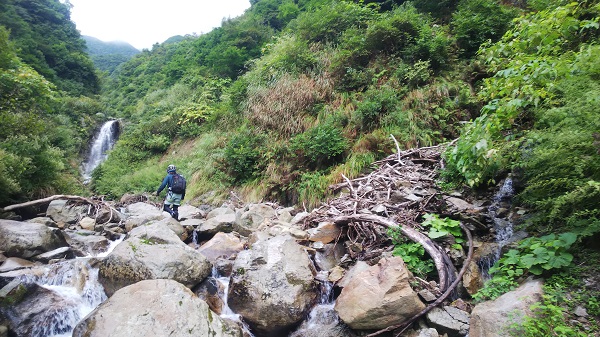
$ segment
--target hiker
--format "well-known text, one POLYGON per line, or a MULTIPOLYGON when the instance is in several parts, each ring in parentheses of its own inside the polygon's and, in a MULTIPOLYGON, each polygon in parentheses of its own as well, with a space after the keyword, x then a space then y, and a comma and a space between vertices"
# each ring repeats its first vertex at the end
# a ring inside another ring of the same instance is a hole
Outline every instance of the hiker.
POLYGON ((186 183, 184 178, 176 172, 176 168, 175 165, 168 165, 167 170, 167 175, 163 180, 156 193, 157 196, 159 196, 162 190, 166 187, 168 187, 168 191, 165 199, 163 209, 170 214, 174 219, 179 220, 178 209, 182 200, 184 199, 185 195, 186 183))

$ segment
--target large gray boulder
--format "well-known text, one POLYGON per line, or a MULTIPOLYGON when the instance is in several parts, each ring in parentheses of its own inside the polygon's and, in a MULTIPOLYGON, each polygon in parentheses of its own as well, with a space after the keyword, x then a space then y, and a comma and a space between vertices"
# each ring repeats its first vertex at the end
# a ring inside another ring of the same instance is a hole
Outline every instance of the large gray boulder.
POLYGON ((533 315, 530 309, 532 305, 542 300, 543 291, 542 287, 543 283, 541 280, 530 280, 525 283, 515 290, 507 293, 494 300, 481 303, 475 306, 471 313, 471 317, 469 333, 469 337, 498 337, 510 335, 510 325, 515 324, 520 325, 524 317, 533 315))
POLYGON ((416 292, 411 288, 408 270, 400 257, 382 258, 378 264, 370 267, 354 276, 342 290, 336 302, 335 309, 341 319, 352 328, 358 330, 381 329, 398 324, 420 312, 425 306, 420 300, 416 292))
POLYGON ((88 208, 87 206, 77 206, 69 205, 67 200, 54 200, 50 202, 45 214, 58 224, 74 224, 76 223, 87 214, 88 208))
POLYGON ((150 222, 163 219, 165 216, 162 210, 150 204, 142 202, 138 202, 127 206, 126 210, 127 218, 125 221, 125 228, 127 232, 131 231, 132 229, 150 222))
POLYGON ((110 244, 109 240, 105 237, 100 235, 93 231, 83 230, 65 230, 64 232, 66 240, 73 250, 75 251, 76 255, 81 257, 90 255, 95 256, 107 250, 110 244))
POLYGON ((244 236, 249 236, 252 232, 256 231, 263 222, 267 220, 271 220, 277 217, 277 213, 275 209, 268 205, 264 204, 254 204, 249 206, 247 211, 243 212, 239 217, 239 218, 234 224, 233 230, 237 231, 239 233, 244 236))
POLYGON ((200 336, 223 337, 241 337, 242 333, 237 327, 225 324, 221 318, 209 309, 208 305, 183 285, 173 280, 158 279, 141 281, 121 289, 97 308, 75 327, 72 337, 135 337, 158 336, 200 336))
POLYGON ((318 294, 314 268, 308 254, 302 246, 289 236, 278 236, 254 243, 251 249, 240 252, 234 264, 228 295, 229 305, 233 311, 241 315, 260 336, 281 336, 286 334, 288 330, 302 321, 310 309, 316 302, 318 294))
POLYGON ((121 243, 105 258, 99 262, 99 279, 109 296, 119 289, 142 280, 151 279, 171 279, 179 282, 190 288, 198 284, 211 273, 211 264, 204 256, 182 242, 176 234, 163 223, 155 223, 134 228, 129 234, 129 238, 121 243))
POLYGON ((21 222, 9 220, 0 220, 0 251, 4 251, 4 255, 8 257, 20 257, 25 259, 62 247, 69 246, 59 229, 50 228, 42 224, 37 223, 21 222))

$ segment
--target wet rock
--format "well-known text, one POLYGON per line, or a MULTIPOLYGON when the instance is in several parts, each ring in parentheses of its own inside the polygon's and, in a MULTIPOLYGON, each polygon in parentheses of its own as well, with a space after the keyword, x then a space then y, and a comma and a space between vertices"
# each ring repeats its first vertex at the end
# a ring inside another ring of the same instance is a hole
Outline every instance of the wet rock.
POLYGON ((345 253, 344 247, 341 243, 335 244, 331 243, 323 246, 322 250, 317 251, 315 255, 315 263, 319 270, 329 270, 339 264, 341 260, 345 253))
POLYGON ((63 247, 41 254, 32 257, 32 260, 47 263, 53 260, 71 259, 75 258, 75 254, 70 247, 63 247))
POLYGON ((312 267, 312 263, 305 249, 288 236, 279 236, 255 242, 250 250, 240 252, 234 264, 228 296, 229 305, 233 311, 238 313, 262 336, 281 336, 303 319, 317 299, 317 284, 314 278, 316 273, 312 267))
POLYGON ((105 258, 99 264, 99 279, 109 296, 119 289, 142 280, 153 279, 171 279, 179 282, 191 288, 198 284, 211 273, 211 266, 209 261, 196 250, 189 247, 179 239, 176 234, 163 223, 155 223, 148 225, 143 225, 132 230, 129 234, 129 238, 120 244, 105 258))
POLYGON ((309 235, 309 240, 314 242, 319 241, 325 244, 330 243, 337 239, 341 232, 341 227, 333 222, 323 222, 318 224, 317 228, 312 228, 307 231, 309 235))
POLYGON ((450 337, 466 336, 469 331, 469 326, 470 314, 455 307, 445 306, 442 308, 437 307, 428 312, 426 316, 428 323, 438 331, 442 333, 445 333, 450 337))
POLYGON ((66 240, 74 251, 76 255, 81 257, 90 255, 94 256, 106 251, 108 249, 110 242, 105 236, 97 235, 97 232, 79 230, 75 231, 71 230, 64 231, 66 240))
POLYGON ((35 263, 24 259, 14 257, 8 258, 4 261, 0 267, 0 273, 2 273, 20 269, 32 267, 33 266, 37 264, 35 263))
POLYGON ((473 295, 482 288, 485 281, 485 276, 482 272, 482 268, 486 274, 497 258, 498 250, 498 243, 477 243, 477 247, 473 253, 473 257, 465 272, 462 279, 463 285, 469 294, 473 295))
POLYGON ((194 288, 193 292, 201 299, 206 302, 211 310, 220 315, 222 314, 224 303, 222 299, 224 294, 224 288, 218 280, 213 277, 208 277, 202 282, 194 288))
POLYGON ((418 295, 411 289, 408 271, 400 257, 382 258, 378 264, 354 275, 342 290, 335 305, 335 309, 341 320, 354 329, 364 330, 373 329, 382 329, 403 322, 426 307, 419 299, 418 295))
POLYGON ((106 336, 117 337, 175 336, 242 337, 241 331, 237 327, 227 324, 215 313, 210 310, 207 304, 196 296, 186 287, 172 280, 145 280, 121 289, 103 303, 74 328, 73 337, 102 337, 106 336))
POLYGON ((63 333, 74 327, 68 325, 62 318, 68 316, 79 317, 73 299, 62 297, 57 293, 33 283, 20 283, 12 289, 4 299, 10 301, 11 305, 6 307, 2 306, 0 310, 5 316, 10 317, 10 329, 17 336, 47 336, 63 333))
POLYGON ((541 280, 530 280, 525 283, 515 290, 501 296, 495 300, 481 303, 475 306, 471 314, 471 319, 469 333, 469 337, 494 337, 509 336, 510 324, 520 324, 525 316, 532 316, 530 308, 533 304, 542 300, 542 286, 543 284, 541 280))
POLYGON ((60 231, 38 223, 20 222, 9 220, 0 220, 0 250, 8 257, 14 257, 29 258, 33 256, 53 250, 57 248, 67 246, 67 242, 60 231))
POLYGON ((330 270, 327 281, 328 280, 330 282, 335 283, 342 279, 344 277, 345 269, 341 268, 343 267, 336 266, 330 270))
POLYGON ((206 235, 210 236, 214 235, 219 232, 224 232, 228 233, 233 231, 233 227, 236 221, 236 215, 231 211, 233 213, 228 213, 220 214, 210 217, 203 223, 201 225, 197 230, 200 235, 206 235))
POLYGON ((206 257, 213 265, 219 257, 227 259, 235 255, 244 249, 244 244, 240 238, 231 233, 217 233, 213 238, 199 247, 198 251, 206 257))

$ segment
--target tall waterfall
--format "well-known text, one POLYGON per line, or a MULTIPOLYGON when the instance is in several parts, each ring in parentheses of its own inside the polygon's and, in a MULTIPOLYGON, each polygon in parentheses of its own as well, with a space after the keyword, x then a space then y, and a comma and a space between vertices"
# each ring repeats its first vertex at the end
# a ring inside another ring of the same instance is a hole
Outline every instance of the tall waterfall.
POLYGON ((112 120, 105 123, 98 134, 94 139, 87 160, 83 165, 83 172, 82 174, 85 182, 89 182, 93 171, 101 162, 105 160, 107 156, 106 152, 112 148, 118 137, 119 131, 118 121, 112 120))

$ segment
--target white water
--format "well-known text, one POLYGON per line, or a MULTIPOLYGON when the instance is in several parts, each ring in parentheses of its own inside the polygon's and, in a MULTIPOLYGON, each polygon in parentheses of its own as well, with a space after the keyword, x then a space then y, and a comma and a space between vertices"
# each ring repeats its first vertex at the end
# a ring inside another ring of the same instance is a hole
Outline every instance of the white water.
POLYGON ((93 141, 87 161, 83 165, 83 177, 85 182, 89 182, 92 173, 95 168, 107 158, 107 151, 111 149, 116 141, 117 132, 115 131, 117 120, 112 120, 105 123, 98 134, 93 141))
POLYGON ((322 287, 318 304, 311 310, 308 317, 296 331, 289 335, 289 337, 317 336, 324 327, 330 327, 338 325, 339 321, 339 318, 334 309, 335 303, 333 296, 333 284, 327 281, 321 283, 322 287))
POLYGON ((21 277, 21 282, 28 283, 35 283, 53 292, 62 299, 61 305, 43 315, 45 317, 35 317, 40 320, 32 332, 32 336, 41 337, 67 337, 72 335, 72 331, 78 322, 91 312, 107 298, 103 288, 98 281, 98 269, 91 267, 87 259, 74 259, 47 266, 43 274, 37 276, 29 275, 21 277))
POLYGON ((212 272, 212 276, 216 282, 222 286, 223 292, 221 299, 223 304, 220 316, 222 318, 229 319, 239 323, 241 325, 244 332, 244 336, 255 337, 250 330, 249 326, 245 323, 240 315, 235 313, 228 305, 227 298, 228 300, 229 277, 220 276, 216 268, 213 266, 212 272))

